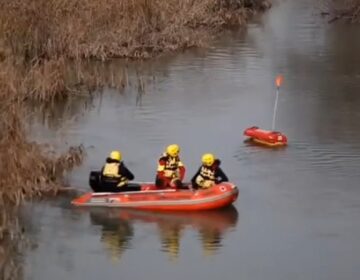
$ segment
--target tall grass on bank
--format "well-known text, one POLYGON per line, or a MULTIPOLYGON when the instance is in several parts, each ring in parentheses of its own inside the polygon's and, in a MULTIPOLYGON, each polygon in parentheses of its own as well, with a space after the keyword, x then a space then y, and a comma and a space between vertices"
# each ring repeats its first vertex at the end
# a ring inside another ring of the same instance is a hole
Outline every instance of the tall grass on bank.
POLYGON ((85 150, 82 146, 76 147, 71 147, 68 152, 62 155, 58 155, 47 149, 47 147, 27 140, 27 134, 24 128, 17 106, 13 106, 6 112, 1 114, 0 129, 1 129, 0 142, 0 205, 9 204, 19 204, 26 198, 30 198, 47 194, 55 194, 63 188, 62 179, 65 172, 80 164, 83 158, 85 150))
POLYGON ((125 67, 116 72, 110 72, 102 65, 89 65, 85 62, 78 61, 73 63, 62 58, 41 61, 37 60, 30 64, 23 65, 20 61, 15 63, 11 60, 7 59, 0 63, 0 95, 2 102, 6 102, 7 106, 16 103, 20 103, 28 101, 34 102, 40 104, 47 104, 73 97, 87 95, 106 86, 122 91, 129 84, 128 75, 125 67))
POLYGON ((90 66, 79 61, 75 63, 69 63, 62 58, 47 61, 35 62, 25 66, 12 60, 5 59, 0 65, 0 194, 0 205, 7 202, 18 204, 26 198, 57 192, 63 188, 62 180, 65 173, 80 164, 85 154, 85 150, 82 146, 70 148, 68 152, 62 155, 55 154, 46 146, 30 140, 31 133, 26 126, 29 119, 29 106, 38 108, 55 106, 60 100, 65 101, 78 96, 90 96, 94 90, 103 87, 108 87, 123 90, 129 83, 127 72, 124 67, 116 72, 108 71, 100 62, 98 66, 90 66))
MULTIPOLYGON (((35 82, 30 79, 35 75, 31 72, 23 72, 11 64, 7 64, 1 63, 2 69, 0 73, 0 98, 2 101, 0 107, 0 206, 9 203, 14 204, 18 204, 24 200, 24 198, 29 198, 43 194, 52 192, 56 193, 61 188, 61 180, 63 173, 80 163, 85 151, 81 147, 72 147, 66 154, 58 156, 50 153, 41 145, 30 141, 28 136, 29 132, 25 130, 24 100, 31 98, 39 99, 41 95, 41 91, 35 82)), ((53 91, 55 94, 59 92, 59 85, 50 83, 51 87, 45 91, 53 91)))
POLYGON ((147 58, 164 52, 178 50, 198 46, 203 46, 210 35, 225 27, 243 25, 252 13, 269 7, 269 2, 265 0, 134 0, 61 0, 0 0, 0 32, 3 36, 2 40, 5 48, 13 54, 20 55, 28 59, 37 58, 56 58, 64 56, 68 58, 86 58, 93 57, 101 59, 112 57, 147 58))

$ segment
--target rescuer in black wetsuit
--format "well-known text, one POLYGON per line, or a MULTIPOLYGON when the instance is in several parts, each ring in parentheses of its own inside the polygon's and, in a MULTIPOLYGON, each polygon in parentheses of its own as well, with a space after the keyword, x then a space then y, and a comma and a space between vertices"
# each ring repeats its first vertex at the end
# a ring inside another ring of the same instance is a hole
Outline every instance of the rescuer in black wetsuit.
MULTIPOLYGON (((106 192, 119 192, 131 190, 137 190, 133 185, 130 190, 128 185, 129 181, 135 178, 133 174, 125 165, 121 160, 122 158, 120 151, 112 151, 110 155, 106 160, 105 164, 101 170, 101 186, 99 191, 106 192)), ((140 186, 137 188, 140 189, 140 186)))
POLYGON ((196 173, 191 180, 192 185, 195 189, 197 188, 206 189, 211 187, 222 182, 228 181, 228 177, 226 175, 220 167, 221 162, 219 159, 215 159, 215 155, 208 153, 202 156, 202 164, 196 173))

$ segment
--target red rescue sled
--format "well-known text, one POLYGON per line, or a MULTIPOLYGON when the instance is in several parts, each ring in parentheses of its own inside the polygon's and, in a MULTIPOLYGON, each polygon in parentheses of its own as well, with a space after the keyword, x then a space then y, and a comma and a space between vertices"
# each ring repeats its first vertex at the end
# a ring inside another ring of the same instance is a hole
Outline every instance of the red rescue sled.
POLYGON ((244 131, 244 135, 249 137, 248 141, 249 140, 253 141, 260 144, 273 147, 278 146, 283 146, 287 145, 287 137, 283 134, 279 132, 275 131, 264 130, 257 127, 258 126, 254 126, 249 128, 248 128, 244 131))
POLYGON ((268 130, 260 129, 259 127, 255 126, 248 128, 244 131, 244 135, 249 137, 246 141, 252 141, 264 145, 272 147, 276 147, 283 146, 287 145, 287 137, 283 134, 277 131, 274 131, 275 125, 277 107, 279 92, 280 87, 283 81, 283 75, 278 75, 275 80, 276 87, 277 87, 275 104, 274 105, 274 109, 272 123, 272 130, 268 130))
POLYGON ((141 191, 137 191, 114 193, 87 193, 80 197, 73 200, 71 204, 78 206, 91 206, 114 207, 128 208, 145 210, 168 211, 190 211, 209 210, 223 208, 232 204, 237 198, 239 194, 239 190, 234 184, 227 182, 223 182, 208 189, 202 190, 174 190, 170 189, 160 190, 154 190, 154 184, 150 183, 144 183, 141 187, 141 191))

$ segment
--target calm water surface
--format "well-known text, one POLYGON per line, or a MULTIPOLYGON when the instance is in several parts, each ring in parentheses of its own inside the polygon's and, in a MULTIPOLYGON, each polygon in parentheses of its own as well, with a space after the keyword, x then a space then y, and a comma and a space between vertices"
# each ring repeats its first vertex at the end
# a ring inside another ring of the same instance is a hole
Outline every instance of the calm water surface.
POLYGON ((311 280, 359 280, 360 238, 360 66, 360 31, 359 26, 329 25, 316 14, 312 0, 294 1, 278 1, 269 13, 253 22, 248 29, 227 35, 207 51, 188 52, 174 57, 158 59, 145 65, 145 78, 154 79, 146 88, 146 93, 139 99, 136 90, 129 90, 122 94, 110 91, 94 101, 95 106, 89 109, 67 129, 66 140, 74 144, 82 143, 89 148, 89 155, 84 164, 71 175, 71 184, 86 192, 89 170, 100 168, 108 152, 115 148, 122 149, 125 163, 135 173, 137 181, 153 181, 157 158, 166 145, 175 142, 182 146, 181 156, 187 167, 187 179, 192 176, 199 164, 202 153, 210 151, 222 159, 224 171, 240 188, 240 196, 234 207, 223 211, 207 213, 195 213, 188 216, 94 209, 75 209, 70 206, 68 198, 28 206, 32 222, 30 236, 37 245, 25 254, 25 279, 122 279, 131 280, 180 279, 311 280), (270 128, 275 94, 273 78, 281 72, 286 77, 280 93, 276 128, 287 134, 290 142, 286 149, 273 150, 244 144, 243 129, 253 125, 270 128))

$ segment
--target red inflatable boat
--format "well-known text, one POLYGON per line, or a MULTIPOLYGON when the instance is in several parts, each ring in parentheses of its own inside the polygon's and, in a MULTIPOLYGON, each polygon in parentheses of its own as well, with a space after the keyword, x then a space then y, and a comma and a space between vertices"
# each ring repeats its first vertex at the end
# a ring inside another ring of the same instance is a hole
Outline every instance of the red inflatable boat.
POLYGON ((257 143, 268 146, 283 146, 287 145, 287 137, 283 134, 279 132, 260 129, 256 126, 254 126, 249 128, 244 131, 244 135, 249 137, 249 140, 251 140, 257 143))
POLYGON ((145 210, 168 211, 193 211, 217 209, 231 205, 237 198, 239 194, 239 190, 234 184, 227 182, 223 182, 208 189, 202 190, 182 190, 174 190, 170 189, 160 190, 154 190, 155 186, 151 183, 142 183, 140 191, 113 193, 87 193, 73 200, 71 204, 78 206, 91 206, 114 207, 129 208, 145 210))

